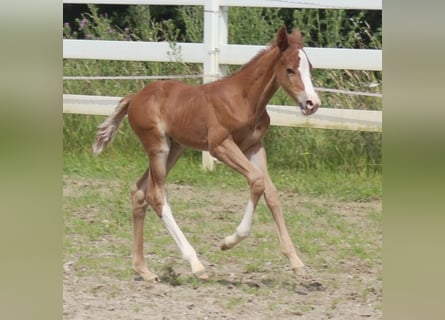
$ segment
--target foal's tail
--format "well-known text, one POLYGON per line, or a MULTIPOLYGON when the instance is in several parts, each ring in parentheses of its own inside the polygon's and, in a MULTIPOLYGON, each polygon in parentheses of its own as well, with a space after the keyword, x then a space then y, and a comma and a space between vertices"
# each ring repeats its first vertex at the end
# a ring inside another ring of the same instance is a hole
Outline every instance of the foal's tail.
POLYGON ((133 95, 133 93, 121 99, 119 103, 116 107, 114 111, 103 123, 98 126, 98 130, 96 134, 96 139, 93 145, 93 154, 100 154, 110 141, 111 142, 117 133, 120 124, 127 113, 129 104, 133 95))

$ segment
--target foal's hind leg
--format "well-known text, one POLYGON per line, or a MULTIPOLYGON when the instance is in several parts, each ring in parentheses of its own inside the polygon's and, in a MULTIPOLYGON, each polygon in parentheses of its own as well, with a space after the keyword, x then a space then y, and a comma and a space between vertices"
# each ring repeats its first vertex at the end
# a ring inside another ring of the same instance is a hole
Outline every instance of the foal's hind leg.
MULTIPOLYGON (((140 195, 145 191, 144 197, 157 214, 162 220, 178 246, 182 253, 183 258, 189 262, 193 272, 198 278, 205 279, 208 277, 203 266, 199 260, 195 251, 189 243, 175 221, 167 201, 165 190, 165 179, 167 174, 185 149, 173 141, 169 141, 168 138, 160 134, 156 137, 153 133, 149 138, 155 137, 158 139, 149 140, 145 141, 143 135, 141 140, 149 156, 150 168, 146 174, 133 189, 137 189, 134 194, 141 201, 140 195), (145 189, 140 187, 145 186, 145 189)), ((145 274, 151 274, 143 261, 143 237, 138 234, 142 234, 143 224, 143 216, 140 220, 138 216, 138 208, 136 204, 134 207, 134 222, 135 230, 134 237, 135 241, 134 248, 134 261, 138 262, 142 261, 143 270, 134 269, 145 278, 145 274)), ((154 280, 148 276, 146 280, 154 280)))
POLYGON ((208 277, 202 264, 199 260, 195 251, 186 238, 177 224, 174 218, 170 207, 167 201, 165 189, 165 180, 167 172, 167 159, 166 155, 168 151, 166 151, 170 146, 166 143, 154 151, 149 153, 150 165, 150 173, 148 183, 149 186, 147 196, 148 201, 158 215, 164 223, 167 229, 175 241, 182 254, 182 257, 190 263, 193 274, 197 277, 203 279, 207 279, 208 277))
MULTIPOLYGON (((133 215, 133 269, 147 281, 158 281, 159 279, 155 274, 148 270, 148 268, 144 260, 143 249, 143 228, 145 215, 148 204, 146 200, 150 170, 148 168, 136 184, 131 187, 131 200, 133 215)), ((172 168, 184 151, 182 147, 172 142, 172 146, 168 155, 167 164, 167 172, 172 168)))
POLYGON ((139 180, 136 184, 131 187, 131 201, 133 216, 133 253, 132 260, 133 268, 145 281, 158 281, 159 279, 157 275, 148 270, 147 266, 144 260, 143 249, 143 238, 144 220, 146 211, 148 204, 145 199, 147 191, 147 184, 149 169, 147 169, 143 176, 139 180))

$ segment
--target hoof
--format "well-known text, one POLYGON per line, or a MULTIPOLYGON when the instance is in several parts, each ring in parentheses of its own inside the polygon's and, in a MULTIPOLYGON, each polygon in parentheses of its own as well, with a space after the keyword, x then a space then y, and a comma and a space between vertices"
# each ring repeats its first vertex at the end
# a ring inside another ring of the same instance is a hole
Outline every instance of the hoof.
POLYGON ((306 277, 307 275, 306 269, 305 266, 300 266, 302 267, 292 268, 292 270, 293 272, 296 277, 306 277))
POLYGON ((220 245, 220 249, 223 251, 228 250, 234 247, 232 246, 234 245, 229 246, 231 245, 227 245, 225 240, 223 240, 220 245))
POLYGON ((160 282, 160 278, 155 274, 147 270, 147 271, 140 272, 136 271, 136 272, 144 281, 149 282, 155 283, 160 282))
POLYGON ((144 281, 149 282, 156 283, 160 282, 160 281, 159 277, 155 274, 151 274, 149 275, 142 275, 142 279, 143 277, 144 281))
POLYGON ((209 279, 209 275, 208 274, 205 270, 200 270, 202 271, 199 271, 195 273, 194 274, 195 277, 201 280, 207 280, 209 279))

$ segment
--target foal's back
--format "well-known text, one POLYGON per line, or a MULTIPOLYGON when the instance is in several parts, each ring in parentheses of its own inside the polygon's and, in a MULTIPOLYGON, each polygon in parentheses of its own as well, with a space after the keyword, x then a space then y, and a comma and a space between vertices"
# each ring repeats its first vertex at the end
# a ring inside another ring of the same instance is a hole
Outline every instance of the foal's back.
POLYGON ((171 137, 180 144, 188 147, 200 150, 208 150, 208 135, 209 123, 213 123, 215 119, 212 111, 214 102, 212 86, 206 85, 189 85, 183 82, 175 80, 166 80, 164 81, 157 81, 148 85, 132 97, 128 111, 128 116, 129 122, 132 128, 145 145, 144 140, 150 140, 149 135, 171 137))

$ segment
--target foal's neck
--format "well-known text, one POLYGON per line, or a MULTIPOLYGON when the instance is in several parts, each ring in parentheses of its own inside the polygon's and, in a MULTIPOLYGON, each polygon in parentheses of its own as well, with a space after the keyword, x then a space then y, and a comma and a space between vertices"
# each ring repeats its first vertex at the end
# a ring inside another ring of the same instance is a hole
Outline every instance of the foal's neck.
POLYGON ((243 95, 247 97, 251 105, 257 112, 262 111, 278 88, 278 84, 275 73, 275 68, 279 55, 279 49, 276 47, 272 47, 267 49, 254 58, 244 67, 240 71, 234 75, 235 80, 240 81, 240 87, 243 91, 243 95))

